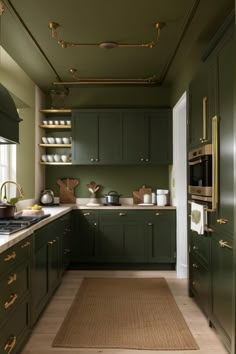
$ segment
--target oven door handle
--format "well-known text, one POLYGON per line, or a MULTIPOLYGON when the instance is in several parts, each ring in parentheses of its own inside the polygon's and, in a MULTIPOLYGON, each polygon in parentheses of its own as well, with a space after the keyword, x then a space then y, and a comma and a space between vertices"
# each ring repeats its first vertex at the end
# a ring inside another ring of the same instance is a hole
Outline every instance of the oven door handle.
POLYGON ((188 162, 189 166, 192 166, 197 164, 202 163, 202 159, 201 158, 199 159, 194 161, 190 161, 188 162))

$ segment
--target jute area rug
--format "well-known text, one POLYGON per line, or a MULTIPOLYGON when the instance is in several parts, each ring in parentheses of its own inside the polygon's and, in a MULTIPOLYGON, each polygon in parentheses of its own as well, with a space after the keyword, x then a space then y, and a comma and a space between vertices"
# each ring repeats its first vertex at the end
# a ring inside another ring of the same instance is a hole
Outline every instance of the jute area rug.
POLYGON ((85 278, 67 315, 53 342, 53 346, 59 347, 80 348, 120 348, 135 349, 158 350, 184 350, 199 349, 176 303, 164 278, 140 278, 136 279, 124 278, 85 278))

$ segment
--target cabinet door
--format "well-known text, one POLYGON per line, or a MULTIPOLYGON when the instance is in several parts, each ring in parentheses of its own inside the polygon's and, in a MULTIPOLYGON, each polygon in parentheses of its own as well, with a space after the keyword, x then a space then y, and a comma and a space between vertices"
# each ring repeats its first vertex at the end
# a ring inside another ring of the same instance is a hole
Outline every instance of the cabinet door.
POLYGON ((171 110, 166 109, 164 110, 157 110, 154 112, 149 114, 150 134, 150 163, 159 164, 172 164, 172 117, 171 110))
POLYGON ((234 52, 233 47, 234 43, 232 38, 230 36, 223 44, 218 53, 218 86, 219 90, 218 97, 219 121, 219 159, 220 163, 219 166, 219 203, 218 207, 217 220, 221 219, 225 220, 225 224, 216 223, 215 228, 218 228, 220 232, 227 232, 233 235, 234 216, 233 212, 234 198, 234 118, 233 120, 234 112, 234 86, 233 75, 232 75, 234 64, 234 52))
POLYGON ((98 113, 94 112, 74 112, 72 116, 72 142, 73 140, 72 149, 72 162, 75 164, 93 164, 97 162, 99 158, 98 153, 98 113))
POLYGON ((151 211, 146 214, 146 227, 149 246, 148 248, 149 252, 149 262, 168 263, 174 264, 176 261, 175 248, 176 250, 176 222, 175 211, 167 211, 162 210, 153 212, 151 211))
POLYGON ((149 162, 149 121, 146 113, 141 112, 137 111, 124 112, 123 115, 123 159, 124 163, 137 164, 144 164, 149 162))
POLYGON ((47 269, 48 277, 48 293, 51 295, 59 284, 60 274, 61 265, 60 262, 61 262, 60 251, 61 247, 60 242, 60 237, 56 236, 53 237, 53 238, 48 241, 48 245, 47 252, 48 250, 47 261, 48 265, 47 269))
POLYGON ((145 262, 147 261, 146 237, 144 227, 144 223, 140 218, 138 212, 123 210, 118 210, 114 211, 100 211, 99 224, 99 248, 100 262, 134 263, 145 262))
POLYGON ((92 262, 96 260, 95 246, 96 242, 97 234, 97 212, 93 210, 86 210, 80 211, 74 210, 72 216, 72 263, 87 262, 92 262))
POLYGON ((231 248, 225 247, 221 247, 220 243, 222 240, 232 247, 232 242, 231 238, 227 238, 225 235, 214 233, 212 239, 212 266, 211 270, 212 278, 212 297, 211 320, 214 325, 217 329, 227 347, 230 348, 230 344, 232 337, 232 332, 233 290, 233 252, 231 248))
POLYGON ((205 64, 197 74, 194 78, 190 84, 189 89, 189 105, 188 136, 188 143, 190 148, 197 147, 201 144, 209 140, 209 128, 210 124, 209 111, 208 107, 209 107, 208 82, 208 66, 205 64), (206 118, 205 123, 206 123, 205 130, 203 125, 204 113, 206 118), (205 137, 204 135, 204 129, 205 131, 205 137), (207 139, 204 141, 203 139, 207 139))
POLYGON ((110 112, 105 112, 99 113, 99 130, 98 134, 99 144, 99 162, 103 164, 118 164, 122 162, 122 121, 121 114, 117 112, 112 111, 110 112))

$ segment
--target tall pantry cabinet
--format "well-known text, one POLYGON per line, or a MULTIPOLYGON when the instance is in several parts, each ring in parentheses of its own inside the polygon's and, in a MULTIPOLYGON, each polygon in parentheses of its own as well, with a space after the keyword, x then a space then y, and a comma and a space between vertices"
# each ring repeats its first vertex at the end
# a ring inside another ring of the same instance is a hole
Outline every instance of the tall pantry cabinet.
MULTIPOLYGON (((213 39, 205 54, 206 59, 202 66, 201 70, 192 81, 189 87, 189 120, 188 149, 210 143, 212 139, 212 118, 217 117, 218 135, 218 201, 216 209, 212 212, 208 212, 208 224, 204 235, 200 235, 189 229, 189 286, 190 292, 207 317, 210 324, 214 326, 222 341, 230 352, 235 353, 233 348, 235 321, 233 314, 235 299, 233 286, 234 270, 233 264, 234 200, 234 84, 234 25, 233 27, 234 18, 232 14, 213 39), (210 54, 210 49, 214 48, 210 54)), ((207 208, 211 209, 212 205, 206 203, 207 208)))

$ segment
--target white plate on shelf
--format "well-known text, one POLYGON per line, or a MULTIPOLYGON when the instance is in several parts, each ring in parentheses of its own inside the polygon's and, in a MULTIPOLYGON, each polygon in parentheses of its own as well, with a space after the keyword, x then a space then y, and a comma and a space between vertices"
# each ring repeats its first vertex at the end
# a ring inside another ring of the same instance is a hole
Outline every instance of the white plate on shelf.
POLYGON ((151 203, 141 203, 137 205, 141 206, 152 206, 155 204, 151 203))

